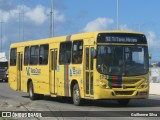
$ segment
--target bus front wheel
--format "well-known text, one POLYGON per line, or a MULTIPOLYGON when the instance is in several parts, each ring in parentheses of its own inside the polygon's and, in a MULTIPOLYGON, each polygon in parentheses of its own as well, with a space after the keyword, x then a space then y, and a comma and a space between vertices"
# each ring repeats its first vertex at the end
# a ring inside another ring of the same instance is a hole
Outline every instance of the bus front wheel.
POLYGON ((37 98, 37 94, 34 93, 34 89, 33 84, 32 82, 29 82, 29 91, 28 89, 30 99, 32 100, 36 100, 37 98))
POLYGON ((79 105, 81 104, 82 100, 80 96, 80 92, 78 84, 75 84, 73 88, 73 101, 74 105, 80 106, 79 105))

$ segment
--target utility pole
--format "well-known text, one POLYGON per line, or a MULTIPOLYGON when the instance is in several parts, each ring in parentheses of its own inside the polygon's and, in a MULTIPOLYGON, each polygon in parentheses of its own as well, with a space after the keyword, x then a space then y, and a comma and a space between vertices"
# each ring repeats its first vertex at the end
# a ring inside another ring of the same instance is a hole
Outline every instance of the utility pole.
POLYGON ((136 24, 138 27, 138 31, 141 32, 141 28, 145 25, 143 24, 136 24))
POLYGON ((21 22, 20 24, 21 20, 21 13, 20 12, 18 13, 19 17, 19 41, 21 41, 21 22))
POLYGON ((4 22, 1 21, 0 23, 1 33, 1 53, 3 49, 2 48, 3 44, 2 46, 3 40, 2 42, 3 36, 2 36, 3 24, 4 22))
POLYGON ((22 12, 22 41, 24 41, 24 0, 22 2, 23 7, 22 12))
POLYGON ((117 0, 117 30, 119 30, 119 0, 117 0))
POLYGON ((19 24, 19 41, 24 41, 24 0, 22 2, 23 5, 21 6, 23 6, 21 12, 20 9, 18 13, 17 13, 19 18, 19 22, 18 20, 19 24))
POLYGON ((51 0, 51 6, 50 19, 50 37, 53 37, 54 35, 54 11, 53 4, 53 0, 51 0))
POLYGON ((137 25, 140 27, 138 27, 139 29, 139 33, 141 30, 141 24, 137 25))
POLYGON ((24 41, 24 11, 22 14, 22 41, 24 41))
POLYGON ((19 41, 23 41, 24 40, 24 28, 23 27, 24 27, 23 22, 25 20, 23 19, 24 13, 23 12, 21 13, 21 12, 17 13, 19 17, 19 41), (22 16, 22 20, 21 20, 21 16, 22 16), (22 27, 22 28, 21 28, 22 27), (22 39, 21 39, 22 38, 22 39))

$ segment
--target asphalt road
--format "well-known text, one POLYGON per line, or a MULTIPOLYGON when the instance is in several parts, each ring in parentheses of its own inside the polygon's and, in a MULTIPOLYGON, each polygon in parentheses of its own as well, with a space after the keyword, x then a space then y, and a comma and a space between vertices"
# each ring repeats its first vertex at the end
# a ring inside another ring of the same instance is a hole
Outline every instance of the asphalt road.
MULTIPOLYGON (((125 117, 121 116, 121 112, 125 111, 124 112, 124 113, 130 111, 134 113, 138 112, 139 111, 141 112, 146 111, 150 111, 154 113, 159 115, 160 112, 156 112, 160 110, 160 96, 156 95, 151 95, 150 94, 149 99, 139 99, 131 100, 128 106, 122 106, 118 105, 116 101, 109 100, 101 101, 86 101, 86 103, 82 106, 77 106, 73 105, 71 99, 65 98, 55 98, 47 97, 47 96, 40 100, 32 101, 29 98, 27 93, 18 92, 13 90, 9 88, 8 83, 0 83, 0 111, 94 111, 93 113, 91 112, 87 115, 92 117, 86 117, 81 113, 73 113, 74 115, 77 114, 82 114, 82 117, 74 117, 73 119, 72 115, 69 117, 61 117, 60 115, 56 115, 52 118, 51 117, 45 118, 31 118, 34 119, 60 119, 68 119, 66 120, 75 119, 83 119, 88 120, 93 119, 97 120, 97 118, 92 116, 96 115, 95 111, 100 111, 102 112, 97 112, 97 116, 102 116, 99 119, 105 120, 106 119, 118 119, 122 118, 125 119, 138 120, 142 120, 149 119, 147 120, 154 119, 159 119, 159 117, 125 117), (102 117, 107 113, 114 117, 102 117), (119 111, 117 112, 112 112, 114 111, 119 111)), ((18 119, 28 119, 26 118, 15 118, 18 119)), ((53 112, 52 116, 54 116, 53 114, 57 114, 53 112)), ((71 113, 65 113, 68 114, 73 114, 71 113)), ((1 117, 0 120, 2 119, 1 117)))

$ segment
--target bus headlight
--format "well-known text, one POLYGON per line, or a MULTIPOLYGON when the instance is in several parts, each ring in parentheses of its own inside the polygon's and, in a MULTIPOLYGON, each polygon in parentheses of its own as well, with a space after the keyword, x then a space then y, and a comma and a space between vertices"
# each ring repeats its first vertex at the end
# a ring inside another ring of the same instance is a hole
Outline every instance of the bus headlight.
POLYGON ((100 87, 104 88, 108 88, 108 82, 105 80, 106 81, 102 80, 99 82, 100 87))
POLYGON ((149 83, 148 84, 148 80, 144 82, 138 87, 139 89, 146 88, 147 87, 149 83))

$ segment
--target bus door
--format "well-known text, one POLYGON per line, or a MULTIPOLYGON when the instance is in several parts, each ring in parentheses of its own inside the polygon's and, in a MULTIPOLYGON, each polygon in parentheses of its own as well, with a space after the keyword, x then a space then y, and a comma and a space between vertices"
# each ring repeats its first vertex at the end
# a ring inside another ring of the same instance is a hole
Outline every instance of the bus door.
POLYGON ((51 50, 50 51, 50 57, 51 55, 50 60, 50 83, 49 81, 50 87, 50 93, 56 95, 57 95, 58 89, 58 85, 56 83, 57 67, 57 53, 58 49, 56 48, 51 50))
POLYGON ((92 97, 94 93, 93 92, 93 74, 94 76, 93 69, 93 64, 94 66, 93 59, 94 47, 90 46, 85 46, 85 65, 84 63, 85 67, 84 65, 85 69, 85 78, 84 76, 85 82, 85 96, 88 97, 92 97))
POLYGON ((18 73, 17 82, 17 90, 21 90, 22 76, 22 64, 23 56, 22 52, 18 52, 18 60, 17 58, 18 62, 17 61, 18 65, 17 68, 18 66, 18 70, 17 75, 18 73))

